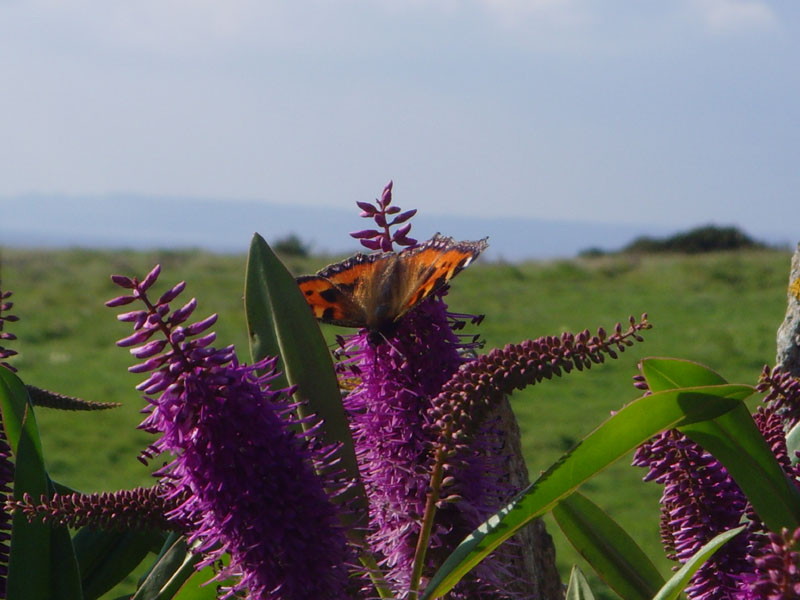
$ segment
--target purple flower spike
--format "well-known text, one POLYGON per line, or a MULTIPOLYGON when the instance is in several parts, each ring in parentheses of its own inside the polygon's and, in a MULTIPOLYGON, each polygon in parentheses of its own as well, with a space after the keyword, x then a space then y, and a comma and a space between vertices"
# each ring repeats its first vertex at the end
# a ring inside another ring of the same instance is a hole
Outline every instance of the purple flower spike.
POLYGON ((29 521, 39 520, 45 523, 51 523, 77 529, 85 526, 115 530, 140 529, 152 529, 184 531, 189 524, 165 518, 165 514, 176 509, 181 502, 185 501, 185 497, 178 495, 170 501, 165 500, 164 488, 156 487, 89 494, 76 493, 68 494, 56 494, 51 497, 41 496, 37 504, 29 494, 24 494, 22 500, 9 501, 6 506, 25 514, 29 521))
POLYGON ((380 250, 386 252, 392 252, 395 244, 399 246, 411 246, 416 244, 417 240, 407 237, 411 227, 410 223, 392 233, 391 228, 406 222, 416 214, 416 209, 409 210, 401 213, 401 209, 396 206, 391 206, 393 181, 390 181, 385 187, 379 200, 375 200, 375 205, 360 201, 356 203, 362 210, 361 217, 373 219, 379 229, 367 229, 351 233, 352 237, 358 239, 363 246, 371 250, 380 250), (392 219, 389 219, 389 215, 398 215, 392 219))
MULTIPOLYGON (((661 434, 636 450, 633 465, 650 468, 644 481, 655 481, 665 486, 662 501, 662 540, 670 558, 683 564, 696 553, 705 543, 718 534, 738 526, 747 506, 747 499, 720 463, 711 455, 678 431, 669 431, 661 434)), ((692 578, 690 585, 685 590, 688 597, 694 600, 725 600, 738 597, 742 576, 751 570, 747 555, 749 536, 744 532, 733 539, 709 559, 692 578)))
POLYGON ((768 535, 768 542, 765 546, 763 552, 755 560, 756 571, 752 588, 755 598, 762 598, 766 600, 792 600, 800 597, 800 528, 790 531, 784 528, 780 535, 771 531, 768 535))
MULTIPOLYGON (((4 330, 5 323, 9 323, 18 321, 18 317, 7 313, 13 306, 13 302, 8 301, 12 294, 10 291, 3 292, 0 287, 0 340, 7 340, 12 341, 16 339, 16 335, 4 330)), ((0 365, 8 369, 12 372, 16 372, 17 369, 5 360, 16 355, 16 351, 5 347, 0 343, 0 365)))
POLYGON ((243 597, 253 600, 317 599, 343 600, 351 597, 347 566, 354 563, 340 522, 339 509, 331 503, 328 493, 338 494, 343 484, 335 467, 336 447, 324 447, 314 438, 317 428, 312 427, 301 433, 290 397, 292 390, 270 390, 276 359, 266 359, 252 365, 239 364, 232 346, 218 349, 211 346, 215 334, 206 332, 217 316, 184 326, 175 325, 189 317, 196 305, 193 301, 172 314, 166 301, 174 300, 182 290, 181 283, 167 292, 153 305, 143 286, 155 283, 159 269, 154 269, 145 280, 117 278, 116 283, 131 288, 147 308, 147 318, 134 321, 139 330, 125 342, 158 333, 160 338, 130 350, 136 357, 148 359, 129 370, 152 373, 140 386, 149 405, 140 428, 160 436, 142 455, 144 461, 164 452, 176 457, 156 473, 162 480, 162 499, 174 507, 164 515, 171 523, 185 524, 190 544, 203 556, 198 568, 218 562, 225 553, 231 558, 215 579, 236 578, 236 583, 222 591, 223 597, 243 597))
MULTIPOLYGON (((11 449, 7 441, 4 428, 0 422, 0 505, 11 499, 15 472, 11 449)), ((12 525, 12 518, 8 510, 2 510, 0 514, 0 598, 6 598, 6 575, 10 549, 9 544, 12 525)), ((4 330, 5 323, 19 321, 16 316, 7 313, 13 307, 13 303, 8 300, 13 293, 9 291, 3 292, 0 287, 0 340, 16 340, 16 335, 4 330)), ((16 351, 6 348, 0 343, 0 368, 4 367, 15 373, 17 369, 5 360, 16 355, 16 351)))
MULTIPOLYGON (((341 341, 347 358, 338 364, 342 376, 360 382, 344 401, 351 418, 356 452, 369 503, 370 547, 378 552, 389 582, 399 599, 408 591, 416 545, 430 481, 431 450, 436 439, 431 428, 431 402, 455 371, 467 360, 463 352, 476 346, 453 333, 454 316, 448 313, 441 293, 420 304, 400 321, 397 330, 385 344, 369 344, 367 331, 341 341)), ((504 475, 506 471, 505 455, 499 451, 499 439, 490 423, 484 437, 489 440, 463 446, 458 456, 458 482, 448 486, 437 513, 427 556, 426 578, 460 540, 514 493, 504 475)), ((448 598, 478 598, 494 600, 517 597, 505 593, 503 559, 493 554, 449 593, 448 598)))
POLYGON ((602 339, 601 335, 592 336, 588 330, 576 334, 566 333, 559 337, 547 336, 496 349, 464 365, 443 387, 431 404, 432 429, 437 430, 445 440, 456 440, 460 434, 474 432, 474 427, 506 394, 575 369, 582 370, 604 361, 606 355, 613 358, 637 341, 643 341, 638 332, 651 328, 644 313, 639 321, 630 316, 628 330, 623 332, 621 324, 617 324, 614 335, 602 339))
MULTIPOLYGON (((796 548, 800 535, 800 530, 779 535, 769 531, 725 469, 716 459, 678 431, 667 431, 641 446, 634 456, 634 465, 649 468, 644 481, 656 481, 664 486, 662 501, 662 540, 670 558, 683 563, 707 541, 716 535, 743 522, 749 523, 747 529, 725 545, 695 574, 686 590, 687 596, 693 600, 787 600, 800 597, 800 559, 796 548)), ((785 425, 796 421, 799 396, 792 380, 779 370, 764 368, 758 388, 766 397, 752 418, 786 475, 797 485, 800 478, 800 466, 791 464, 786 442, 785 425)), ((640 376, 635 378, 635 386, 647 390, 646 380, 640 376)))
MULTIPOLYGON (((12 452, 5 435, 5 428, 0 426, 0 502, 3 506, 13 499, 12 488, 14 480, 15 468, 12 459, 12 452)), ((8 510, 1 510, 0 515, 0 598, 6 598, 6 588, 7 582, 6 578, 10 549, 9 545, 12 526, 12 516, 8 510)))
POLYGON ((764 366, 757 388, 761 393, 766 393, 763 403, 772 404, 782 417, 787 428, 794 426, 800 419, 800 379, 794 377, 789 373, 778 367, 771 369, 764 366))

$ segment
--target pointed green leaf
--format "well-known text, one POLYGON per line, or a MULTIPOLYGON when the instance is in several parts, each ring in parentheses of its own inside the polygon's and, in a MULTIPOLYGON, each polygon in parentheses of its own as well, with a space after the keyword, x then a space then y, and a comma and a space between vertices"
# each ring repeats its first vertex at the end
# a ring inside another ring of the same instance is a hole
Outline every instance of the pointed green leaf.
POLYGON ((209 566, 197 571, 187 581, 175 596, 175 600, 217 600, 219 596, 217 590, 220 585, 232 585, 234 580, 227 580, 220 582, 209 583, 215 575, 214 569, 209 566))
POLYGON ((595 570, 601 578, 625 600, 648 600, 664 585, 664 580, 649 558, 629 535, 603 510, 577 491, 561 501, 552 511, 554 518, 571 543, 595 570))
MULTIPOLYGON (((734 410, 713 420, 681 427, 681 431, 712 454, 722 463, 752 503, 756 511, 771 530, 779 531, 781 527, 796 528, 800 522, 800 495, 789 481, 754 422, 748 410, 743 405, 734 410)), ((642 363, 642 371, 652 391, 684 387, 698 384, 713 385, 725 380, 718 374, 703 366, 689 361, 674 359, 645 359, 642 363)))
POLYGON ((111 531, 84 527, 72 538, 80 570, 85 600, 91 600, 99 597, 119 583, 136 568, 149 553, 163 544, 165 537, 164 532, 150 531, 111 531))
POLYGON ((659 591, 653 598, 653 600, 677 600, 693 575, 721 546, 744 530, 745 526, 740 527, 724 532, 718 535, 707 543, 688 561, 681 567, 659 591))
MULTIPOLYGON (((27 417, 31 410, 26 389, 22 381, 13 373, 4 367, 0 366, 0 408, 2 412, 2 423, 6 436, 7 441, 12 450, 16 449, 19 444, 21 436, 26 435, 30 436, 32 431, 23 432, 27 417)), ((38 453, 41 454, 41 444, 37 435, 31 440, 34 444, 34 448, 38 448, 38 453)))
POLYGON ((800 493, 789 480, 761 434, 746 407, 742 405, 734 410, 707 422, 689 424, 677 428, 720 461, 745 494, 760 517, 771 531, 780 531, 783 526, 792 530, 800 526, 800 493))
POLYGON ((651 391, 656 392, 679 388, 721 385, 728 383, 721 375, 699 363, 682 359, 662 358, 647 358, 641 361, 641 369, 651 391))
POLYGON ((297 385, 296 399, 304 403, 300 408, 301 414, 315 414, 324 421, 323 439, 327 443, 341 442, 342 465, 351 478, 358 481, 358 471, 352 439, 342 404, 342 399, 329 350, 318 325, 294 278, 260 235, 255 234, 251 243, 247 269, 245 291, 245 306, 253 362, 268 356, 278 356, 288 384, 297 385))
POLYGON ((51 577, 53 593, 52 600, 78 600, 84 598, 82 591, 82 584, 78 565, 68 527, 50 527, 50 538, 52 569, 51 577))
POLYGON ((200 561, 201 556, 190 552, 183 537, 174 534, 169 536, 159 557, 144 578, 131 600, 168 600, 177 594, 181 587, 193 574, 195 565, 200 561))
POLYGON ((657 433, 691 422, 713 418, 734 408, 753 392, 753 387, 740 385, 723 385, 690 389, 672 390, 650 394, 633 401, 604 423, 552 466, 510 503, 491 517, 462 542, 440 568, 427 587, 423 599, 439 597, 448 591, 470 570, 498 546, 531 520, 547 512, 584 482, 657 433))
POLYGON ((588 583, 581 570, 575 565, 573 565, 570 575, 568 587, 566 593, 565 600, 594 600, 594 596, 588 583))
MULTIPOLYGON (((35 522, 31 524, 21 512, 16 512, 13 517, 7 580, 7 600, 80 600, 82 596, 78 568, 68 531, 63 527, 52 527, 35 522)), ((33 410, 24 385, 20 379, 4 367, 0 367, 0 407, 5 434, 15 458, 14 481, 14 499, 22 499, 24 493, 30 494, 34 500, 51 494, 51 485, 45 469, 41 442, 33 410)))

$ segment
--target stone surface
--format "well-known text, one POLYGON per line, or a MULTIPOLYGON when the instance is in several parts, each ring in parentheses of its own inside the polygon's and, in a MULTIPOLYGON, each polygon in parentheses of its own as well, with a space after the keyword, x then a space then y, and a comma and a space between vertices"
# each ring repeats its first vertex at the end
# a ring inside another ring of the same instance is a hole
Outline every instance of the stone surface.
POLYGON ((778 330, 777 337, 777 351, 776 364, 796 377, 800 377, 800 244, 799 242, 792 259, 787 294, 787 309, 785 317, 778 330))
MULTIPOLYGON (((536 600, 562 600, 564 596, 564 588, 556 567, 554 544, 541 519, 537 519, 526 526, 509 541, 514 551, 514 563, 510 570, 513 574, 516 581, 511 587, 517 587, 536 600)), ((497 418, 500 422, 500 430, 505 433, 505 450, 509 459, 509 477, 514 488, 521 490, 528 486, 529 480, 527 468, 522 454, 519 428, 509 402, 506 398, 488 419, 497 418)))

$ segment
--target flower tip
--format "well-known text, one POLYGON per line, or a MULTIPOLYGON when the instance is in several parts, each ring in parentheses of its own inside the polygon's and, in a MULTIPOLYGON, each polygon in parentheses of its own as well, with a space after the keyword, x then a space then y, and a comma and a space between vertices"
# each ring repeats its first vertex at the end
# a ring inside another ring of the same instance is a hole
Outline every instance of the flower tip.
POLYGON ((377 208, 368 202, 362 201, 357 201, 356 203, 358 207, 362 209, 362 217, 371 217, 377 212, 377 208))
POLYGON ((380 202, 381 206, 385 209, 391 202, 392 198, 392 192, 393 182, 391 179, 386 185, 382 193, 380 202))
POLYGON ((186 287, 186 281, 181 281, 172 288, 164 293, 159 299, 157 303, 159 305, 168 303, 175 299, 186 287))
POLYGON ((160 274, 161 268, 160 264, 157 264, 145 277, 140 286, 140 291, 145 291, 154 284, 160 274))
POLYGON ((121 275, 111 275, 112 282, 121 287, 131 289, 135 288, 135 283, 131 278, 121 275))

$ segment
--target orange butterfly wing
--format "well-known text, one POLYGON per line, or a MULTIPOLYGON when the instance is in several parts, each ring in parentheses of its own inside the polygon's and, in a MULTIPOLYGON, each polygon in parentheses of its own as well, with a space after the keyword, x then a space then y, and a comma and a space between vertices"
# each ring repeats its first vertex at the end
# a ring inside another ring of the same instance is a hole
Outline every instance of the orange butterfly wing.
POLYGON ((311 307, 316 318, 324 322, 347 327, 365 327, 368 319, 362 299, 365 290, 370 288, 381 259, 391 255, 386 253, 382 254, 368 255, 359 253, 340 263, 332 264, 313 275, 298 277, 297 281, 301 291, 311 307))
POLYGON ((432 239, 419 246, 398 253, 357 254, 343 262, 331 265, 314 275, 298 277, 297 282, 316 318, 324 322, 347 327, 369 327, 373 331, 398 320, 418 304, 445 285, 457 274, 471 263, 488 245, 485 238, 474 242, 456 242, 451 238, 436 234, 432 239))
POLYGON ((395 319, 399 318, 448 283, 456 275, 468 266, 488 245, 486 238, 472 242, 457 242, 451 238, 436 234, 433 238, 421 246, 407 250, 400 254, 400 258, 404 273, 401 275, 405 284, 397 307, 395 319))

